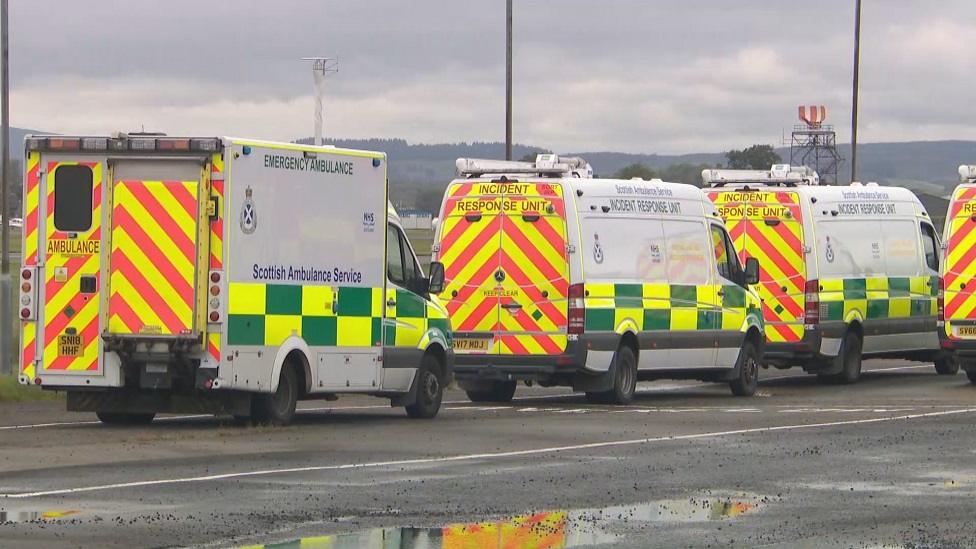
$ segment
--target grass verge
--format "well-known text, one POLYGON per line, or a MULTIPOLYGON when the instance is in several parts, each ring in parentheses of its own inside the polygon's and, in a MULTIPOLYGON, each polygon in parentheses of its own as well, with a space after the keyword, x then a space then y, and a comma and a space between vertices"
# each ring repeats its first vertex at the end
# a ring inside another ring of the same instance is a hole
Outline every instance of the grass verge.
POLYGON ((20 385, 15 375, 10 376, 2 375, 0 378, 0 403, 5 402, 19 402, 49 400, 57 400, 62 398, 59 394, 49 391, 45 391, 37 387, 20 385))

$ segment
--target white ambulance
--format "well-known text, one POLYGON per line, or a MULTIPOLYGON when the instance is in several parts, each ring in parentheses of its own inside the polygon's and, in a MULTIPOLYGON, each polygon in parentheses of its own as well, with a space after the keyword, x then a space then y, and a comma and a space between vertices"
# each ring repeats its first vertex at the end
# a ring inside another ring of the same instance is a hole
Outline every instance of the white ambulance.
POLYGON ((120 134, 113 136, 28 137, 26 141, 23 267, 20 274, 21 382, 67 392, 68 410, 96 412, 105 423, 149 422, 159 412, 209 412, 280 424, 293 419, 297 401, 357 392, 389 398, 415 418, 436 415, 453 361, 450 324, 435 296, 443 284, 443 267, 434 264, 426 278, 387 199, 387 161, 384 153, 231 138, 169 137, 157 134, 120 134))
POLYGON ((961 184, 953 191, 944 228, 945 258, 943 269, 943 305, 940 309, 943 323, 939 332, 943 348, 955 358, 972 383, 976 384, 976 298, 974 294, 976 274, 976 166, 959 166, 961 184))
POLYGON ((758 257, 763 267, 757 290, 763 301, 767 362, 782 369, 797 365, 829 382, 853 383, 860 375, 862 357, 892 357, 934 362, 938 373, 955 374, 959 367, 941 351, 936 330, 940 265, 939 240, 931 220, 918 198, 908 189, 857 183, 847 186, 820 186, 817 174, 808 168, 777 164, 770 170, 703 170, 702 175, 709 196, 727 222, 733 241, 744 258, 758 257))
POLYGON ((633 398, 636 381, 663 378, 684 378, 730 382, 734 394, 754 393, 762 347, 762 321, 758 298, 746 285, 759 272, 755 259, 742 266, 715 208, 697 187, 660 181, 592 179, 590 167, 580 159, 541 155, 535 163, 469 159, 457 160, 459 176, 447 187, 435 235, 434 258, 445 265, 445 291, 441 294, 455 330, 456 377, 473 401, 509 401, 519 382, 571 386, 596 403, 627 403, 633 398))

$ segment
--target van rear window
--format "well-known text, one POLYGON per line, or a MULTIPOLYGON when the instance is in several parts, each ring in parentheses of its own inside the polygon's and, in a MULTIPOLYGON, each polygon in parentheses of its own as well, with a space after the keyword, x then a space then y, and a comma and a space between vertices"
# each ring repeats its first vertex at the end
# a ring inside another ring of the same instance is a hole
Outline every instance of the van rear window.
POLYGON ((54 225, 57 230, 67 232, 83 232, 91 228, 93 211, 92 197, 93 189, 93 173, 91 167, 80 165, 66 165, 56 168, 54 182, 54 225))

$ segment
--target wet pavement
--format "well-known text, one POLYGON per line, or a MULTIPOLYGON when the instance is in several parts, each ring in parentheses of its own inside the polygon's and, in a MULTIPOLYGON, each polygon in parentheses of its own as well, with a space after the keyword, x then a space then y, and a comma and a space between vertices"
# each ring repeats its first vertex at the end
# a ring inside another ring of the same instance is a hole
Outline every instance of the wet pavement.
POLYGON ((474 405, 452 391, 440 417, 430 422, 410 420, 378 399, 351 396, 333 403, 305 402, 297 424, 288 428, 242 427, 203 416, 168 417, 145 428, 110 428, 99 425, 91 415, 63 413, 59 403, 0 405, 0 547, 98 546, 103 547, 374 547, 378 548, 495 547, 976 547, 976 389, 962 376, 936 376, 932 367, 897 361, 868 361, 866 377, 856 386, 824 386, 797 370, 767 372, 756 398, 732 398, 726 386, 691 382, 643 383, 637 401, 625 407, 591 405, 564 390, 520 389, 512 405, 474 405))

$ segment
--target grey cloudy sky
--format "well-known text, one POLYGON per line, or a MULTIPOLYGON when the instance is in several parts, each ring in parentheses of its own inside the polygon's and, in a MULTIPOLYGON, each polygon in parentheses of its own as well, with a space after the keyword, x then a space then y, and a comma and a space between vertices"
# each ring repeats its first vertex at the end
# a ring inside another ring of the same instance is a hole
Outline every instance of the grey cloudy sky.
MULTIPOLYGON (((11 116, 13 125, 56 132, 102 133, 143 127, 172 133, 229 134, 288 140, 312 133, 311 74, 297 59, 310 55, 340 55, 340 73, 327 80, 326 135, 342 137, 403 137, 414 143, 504 139, 504 0, 432 0, 260 1, 12 0, 11 5, 11 116)), ((670 153, 718 151, 759 142, 776 143, 795 121, 797 104, 826 104, 840 141, 849 141, 853 0, 515 0, 515 141, 566 151, 597 150, 670 153)), ((976 84, 976 3, 972 0, 864 0, 862 26, 861 142, 976 138, 976 119, 969 104, 976 84)))

